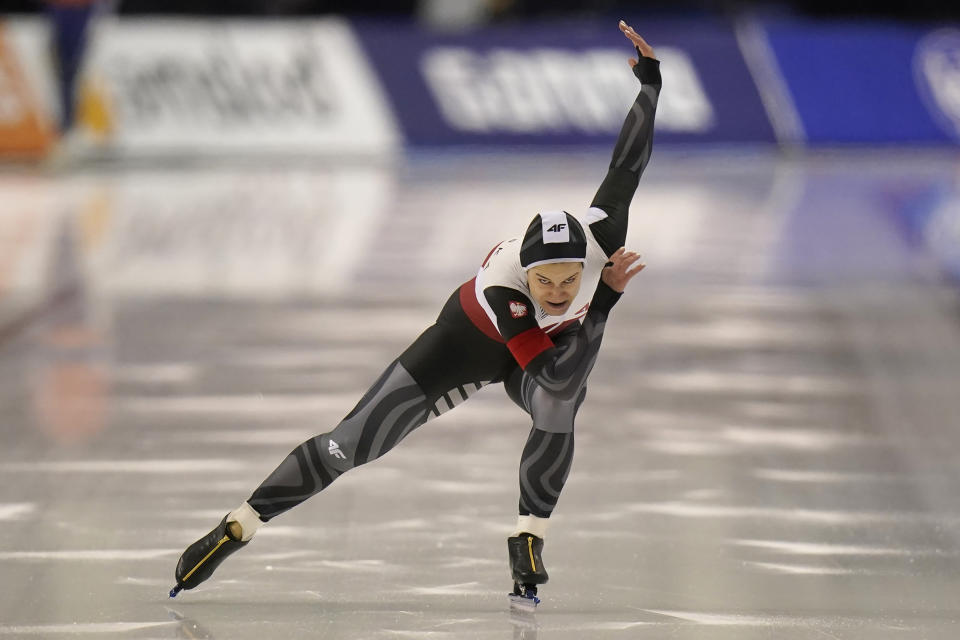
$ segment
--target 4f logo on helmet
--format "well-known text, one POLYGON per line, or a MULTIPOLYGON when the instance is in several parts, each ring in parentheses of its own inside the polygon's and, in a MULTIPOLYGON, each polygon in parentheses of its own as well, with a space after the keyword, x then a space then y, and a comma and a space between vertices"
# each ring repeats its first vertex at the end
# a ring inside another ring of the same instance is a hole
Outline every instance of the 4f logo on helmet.
POLYGON ((520 302, 515 301, 511 301, 509 304, 511 315, 514 319, 518 319, 526 316, 528 312, 527 306, 520 302))
POLYGON ((542 227, 542 240, 544 244, 565 243, 570 240, 570 226, 568 221, 566 212, 562 211, 552 211, 550 212, 541 212, 540 216, 542 227))

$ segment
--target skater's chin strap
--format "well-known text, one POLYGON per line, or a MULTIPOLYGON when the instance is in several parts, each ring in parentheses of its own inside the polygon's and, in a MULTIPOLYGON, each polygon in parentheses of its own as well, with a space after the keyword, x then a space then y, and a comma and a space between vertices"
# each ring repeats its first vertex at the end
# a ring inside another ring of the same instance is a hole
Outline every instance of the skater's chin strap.
POLYGON ((516 530, 511 536, 518 536, 523 533, 529 533, 543 539, 549 523, 549 519, 539 517, 532 515, 522 515, 518 517, 516 530))
POLYGON ((241 506, 229 513, 227 517, 227 523, 237 522, 240 526, 242 530, 241 542, 245 542, 250 540, 256 532, 264 523, 260 518, 259 513, 255 510, 245 501, 241 506))

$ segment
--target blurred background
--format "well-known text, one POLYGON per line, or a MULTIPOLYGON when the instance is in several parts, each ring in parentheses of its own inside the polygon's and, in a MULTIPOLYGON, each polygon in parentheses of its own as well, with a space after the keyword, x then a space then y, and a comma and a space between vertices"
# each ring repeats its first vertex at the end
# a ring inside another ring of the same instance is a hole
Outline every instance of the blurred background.
MULTIPOLYGON (((472 13, 477 23, 494 20, 551 15, 568 16, 573 15, 607 17, 637 10, 637 3, 624 0, 599 0, 592 2, 577 0, 445 0, 358 0, 354 2, 342 0, 233 0, 218 2, 196 2, 152 0, 125 0, 120 8, 122 13, 217 15, 287 15, 366 14, 396 17, 422 17, 438 11, 472 13)), ((735 15, 744 11, 761 9, 815 16, 883 16, 910 19, 945 19, 957 16, 957 9, 948 3, 926 0, 908 3, 896 2, 863 2, 855 0, 841 0, 829 2, 823 0, 764 2, 756 0, 679 0, 674 2, 644 2, 642 10, 645 15, 662 14, 678 16, 703 15, 735 15)), ((4 11, 23 13, 36 12, 38 3, 34 0, 5 0, 2 5, 4 11)))
POLYGON ((227 0, 216 2, 169 0, 1 0, 0 28, 0 528, 0 636, 263 638, 265 627, 288 637, 457 638, 676 638, 957 638, 960 622, 960 431, 960 19, 957 3, 558 0, 227 0), (633 204, 628 242, 650 265, 615 309, 579 422, 577 458, 550 535, 550 595, 533 620, 505 616, 502 540, 514 520, 516 462, 530 426, 496 389, 487 389, 380 460, 285 517, 199 591, 166 601, 179 552, 246 496, 295 444, 336 424, 381 370, 433 319, 449 292, 472 276, 492 244, 517 234, 539 209, 585 210, 605 173, 613 144, 639 86, 626 65, 633 52, 616 27, 623 17, 656 49, 664 76, 652 159, 633 204))

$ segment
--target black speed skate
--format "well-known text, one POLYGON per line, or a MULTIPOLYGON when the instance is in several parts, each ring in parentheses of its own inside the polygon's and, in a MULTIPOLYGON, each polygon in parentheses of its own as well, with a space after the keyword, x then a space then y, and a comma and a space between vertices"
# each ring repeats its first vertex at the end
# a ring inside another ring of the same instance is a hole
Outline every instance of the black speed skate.
MULTIPOLYGON (((250 542, 241 541, 239 536, 232 532, 225 516, 218 526, 205 536, 192 544, 186 549, 180 558, 175 571, 176 585, 169 593, 170 598, 174 597, 182 590, 192 589, 210 577, 214 571, 228 556, 250 542)), ((230 522, 239 529, 237 523, 230 522)))
POLYGON ((513 593, 509 594, 511 607, 526 610, 534 610, 541 600, 537 596, 537 585, 543 584, 548 581, 548 576, 541 557, 543 545, 543 539, 532 534, 522 532, 519 536, 508 537, 508 551, 514 585, 513 593))

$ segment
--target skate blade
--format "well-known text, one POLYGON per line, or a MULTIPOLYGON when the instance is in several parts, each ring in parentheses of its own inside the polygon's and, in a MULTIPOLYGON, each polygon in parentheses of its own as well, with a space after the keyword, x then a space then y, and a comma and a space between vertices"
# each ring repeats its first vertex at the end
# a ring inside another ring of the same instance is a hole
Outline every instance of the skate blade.
POLYGON ((508 596, 511 608, 518 611, 531 612, 535 611, 540 600, 537 596, 529 597, 510 593, 508 596))

